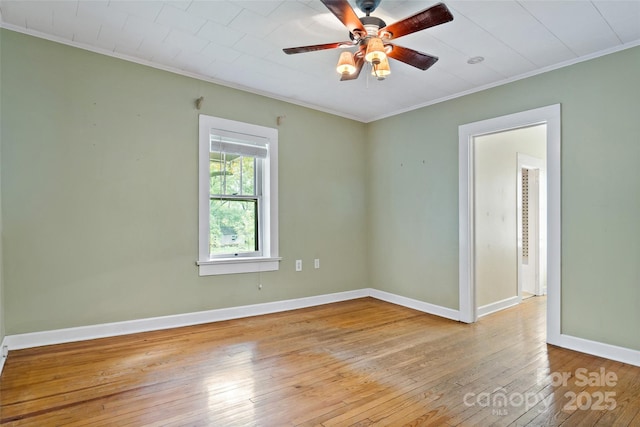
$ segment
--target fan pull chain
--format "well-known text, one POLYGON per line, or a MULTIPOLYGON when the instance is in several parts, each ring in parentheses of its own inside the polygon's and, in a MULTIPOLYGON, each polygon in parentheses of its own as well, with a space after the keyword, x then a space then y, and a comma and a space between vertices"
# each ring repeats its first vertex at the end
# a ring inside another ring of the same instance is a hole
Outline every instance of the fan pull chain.
POLYGON ((366 68, 367 68, 366 77, 366 88, 369 89, 369 84, 370 74, 372 74, 368 72, 368 66, 370 65, 367 65, 366 68))

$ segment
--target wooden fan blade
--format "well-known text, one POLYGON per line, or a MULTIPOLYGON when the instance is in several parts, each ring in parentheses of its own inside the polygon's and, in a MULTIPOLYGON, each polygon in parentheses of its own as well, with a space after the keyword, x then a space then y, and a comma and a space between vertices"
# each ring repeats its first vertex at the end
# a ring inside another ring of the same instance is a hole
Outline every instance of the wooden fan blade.
POLYGON ((346 26, 351 33, 360 37, 364 37, 366 34, 366 30, 353 9, 347 0, 321 0, 324 5, 346 26))
POLYGON ((341 76, 340 81, 343 81, 354 80, 358 78, 364 64, 364 60, 363 56, 356 56, 355 58, 355 62, 356 70, 353 74, 349 75, 349 74, 341 76))
POLYGON ((387 56, 405 63, 425 71, 437 62, 439 58, 411 49, 391 44, 387 44, 393 47, 391 51, 387 53, 387 56))
POLYGON ((282 50, 287 54, 294 54, 315 51, 325 50, 329 49, 344 48, 353 47, 353 43, 350 41, 346 41, 344 42, 339 42, 323 44, 298 47, 288 48, 282 50))
POLYGON ((383 33, 386 32, 391 33, 391 38, 395 39, 418 31, 445 23, 454 20, 453 16, 447 7, 443 3, 439 3, 433 6, 402 20, 380 29, 379 33, 383 33))

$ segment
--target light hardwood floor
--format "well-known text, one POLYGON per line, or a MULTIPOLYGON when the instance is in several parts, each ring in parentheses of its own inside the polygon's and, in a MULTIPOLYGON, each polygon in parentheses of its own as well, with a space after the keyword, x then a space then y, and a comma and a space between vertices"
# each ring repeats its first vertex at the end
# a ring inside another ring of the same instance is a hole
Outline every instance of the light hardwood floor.
POLYGON ((370 298, 366 298, 276 314, 203 325, 10 352, 0 382, 0 422, 5 425, 124 426, 301 426, 431 425, 435 426, 492 425, 640 426, 640 368, 546 345, 545 341, 545 298, 537 297, 526 300, 521 305, 486 317, 473 325, 462 324, 370 298), (582 384, 584 375, 609 384, 582 384))

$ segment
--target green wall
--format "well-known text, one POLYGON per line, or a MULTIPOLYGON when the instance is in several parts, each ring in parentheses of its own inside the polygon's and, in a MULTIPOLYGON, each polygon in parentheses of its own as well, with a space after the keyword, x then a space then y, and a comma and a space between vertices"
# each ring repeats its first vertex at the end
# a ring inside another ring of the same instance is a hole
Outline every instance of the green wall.
POLYGON ((190 312, 333 293, 367 287, 365 231, 365 153, 364 124, 282 102, 4 30, 2 36, 2 189, 3 199, 6 333, 14 334, 190 312), (198 117, 199 113, 279 128, 280 272, 201 277, 197 276, 197 176, 198 117), (294 259, 303 259, 304 271, 294 272, 294 259), (194 100, 204 96, 202 111, 195 108, 194 100), (313 258, 321 259, 321 269, 313 269, 313 258), (276 123, 277 116, 287 116, 279 127, 276 123))
POLYGON ((363 124, 282 102, 7 31, 2 29, 1 174, 6 334, 13 334, 173 314, 309 296, 370 287, 454 309, 458 308, 458 125, 557 103, 562 103, 562 242, 562 331, 570 335, 640 350, 640 286, 639 168, 640 48, 635 48, 368 124, 363 124), (197 271, 197 116, 199 112, 276 128, 276 116, 285 116, 280 131, 280 251, 283 258, 280 272, 199 278, 197 271), (294 259, 304 259, 305 271, 294 273, 294 259), (203 109, 197 112, 193 101, 203 95, 203 109), (321 258, 321 270, 310 268, 315 257, 321 258))
POLYGON ((562 107, 562 332, 573 336, 640 350, 640 262, 640 186, 640 138, 640 48, 634 48, 375 122, 368 126, 368 191, 370 250, 370 269, 371 287, 456 309, 458 305, 458 125, 559 103, 562 107))

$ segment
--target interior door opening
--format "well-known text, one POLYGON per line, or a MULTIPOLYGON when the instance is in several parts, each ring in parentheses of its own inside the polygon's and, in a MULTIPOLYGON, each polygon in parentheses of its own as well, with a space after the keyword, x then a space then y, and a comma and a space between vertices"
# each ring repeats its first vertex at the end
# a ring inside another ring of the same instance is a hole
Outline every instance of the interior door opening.
POLYGON ((544 159, 546 155, 546 124, 538 124, 473 137, 474 168, 473 210, 476 299, 476 312, 479 317, 513 306, 521 302, 526 286, 532 295, 541 293, 538 285, 541 274, 538 254, 540 250, 539 221, 540 215, 538 203, 537 171, 544 171, 544 159), (523 203, 528 210, 523 212, 523 203), (525 228, 528 235, 522 235, 525 228), (531 198, 531 203, 523 197, 531 198))
MULTIPOLYGON (((483 216, 475 214, 478 210, 476 195, 475 168, 475 143, 479 137, 511 130, 529 127, 542 124, 546 125, 546 154, 544 158, 546 162, 546 182, 540 182, 540 187, 546 189, 546 197, 540 196, 540 204, 546 206, 546 233, 542 233, 545 240, 546 254, 540 253, 540 259, 545 261, 547 298, 547 343, 558 345, 562 344, 561 324, 561 265, 562 261, 561 244, 561 114, 560 103, 530 110, 466 124, 459 126, 459 271, 459 320, 469 324, 478 320, 479 292, 477 288, 477 244, 476 221, 483 216)), ((517 262, 514 257, 512 268, 517 269, 517 262)), ((493 215, 494 219, 502 217, 493 215)))
POLYGON ((527 298, 546 294, 546 216, 546 174, 545 163, 544 159, 530 156, 518 152, 517 167, 518 172, 517 179, 517 239, 518 261, 518 294, 521 300, 527 298))
POLYGON ((539 239, 537 233, 539 217, 537 213, 538 199, 539 195, 537 186, 539 177, 539 169, 519 168, 519 187, 520 193, 517 199, 519 202, 517 213, 519 215, 518 240, 519 261, 518 266, 519 296, 523 299, 535 296, 540 294, 540 290, 538 266, 539 239))

